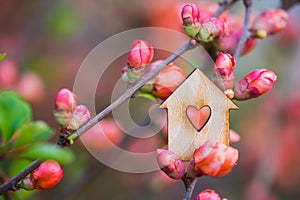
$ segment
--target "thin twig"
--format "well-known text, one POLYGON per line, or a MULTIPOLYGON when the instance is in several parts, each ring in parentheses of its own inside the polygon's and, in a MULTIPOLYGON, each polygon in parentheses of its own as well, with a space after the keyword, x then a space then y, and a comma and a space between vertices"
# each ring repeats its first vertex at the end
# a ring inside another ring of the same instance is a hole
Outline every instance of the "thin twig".
POLYGON ((35 169, 41 164, 41 161, 37 160, 33 162, 18 174, 12 178, 8 181, 1 185, 0 190, 0 195, 2 195, 10 190, 18 190, 18 188, 16 188, 20 180, 22 180, 30 173, 35 169))
POLYGON ((242 31, 238 44, 237 48, 234 54, 234 58, 237 63, 237 60, 241 54, 244 47, 245 43, 250 35, 249 31, 248 30, 249 26, 250 18, 252 7, 252 0, 244 0, 244 4, 246 9, 245 16, 244 24, 243 27, 242 31))
POLYGON ((185 192, 183 198, 183 200, 190 200, 192 196, 192 194, 194 190, 197 180, 197 177, 196 179, 184 178, 181 180, 184 182, 185 188, 185 192))
POLYGON ((298 0, 282 0, 281 2, 281 6, 280 8, 285 10, 287 11, 297 4, 298 3, 300 3, 300 1, 298 0))
POLYGON ((213 16, 213 17, 217 17, 221 15, 224 11, 230 8, 238 1, 240 0, 235 0, 227 1, 229 0, 224 0, 224 1, 219 3, 219 7, 218 9, 213 16))

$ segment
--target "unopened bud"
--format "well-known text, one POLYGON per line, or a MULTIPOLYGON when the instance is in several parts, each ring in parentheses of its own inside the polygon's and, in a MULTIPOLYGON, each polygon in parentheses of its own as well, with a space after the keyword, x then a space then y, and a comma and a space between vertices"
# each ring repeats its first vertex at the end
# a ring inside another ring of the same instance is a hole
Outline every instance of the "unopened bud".
POLYGON ((217 192, 216 191, 207 189, 208 190, 205 190, 198 194, 194 199, 195 200, 221 200, 221 198, 217 192))
POLYGON ((187 4, 183 6, 181 13, 183 24, 182 26, 185 33, 187 35, 190 37, 193 37, 197 35, 199 31, 200 27, 199 18, 199 12, 198 7, 194 4, 190 3, 192 4, 187 4))
POLYGON ((281 9, 267 9, 258 16, 254 21, 252 29, 256 32, 257 37, 262 38, 264 38, 265 35, 274 34, 282 30, 286 27, 288 20, 288 14, 285 10, 281 9))
POLYGON ((52 188, 53 187, 62 179, 63 175, 63 171, 60 166, 56 161, 49 160, 39 164, 41 165, 30 174, 30 178, 36 189, 40 189, 40 190, 52 188))
MULTIPOLYGON (((153 89, 153 95, 163 100, 164 100, 182 83, 185 79, 184 73, 183 70, 172 63, 171 63, 167 66, 157 74, 154 80, 153 89)), ((150 70, 152 70, 159 66, 163 61, 160 60, 155 62, 151 65, 150 70)))
POLYGON ((185 171, 183 162, 171 151, 159 149, 157 151, 157 161, 161 169, 171 178, 175 179, 179 179, 183 178, 185 171))
POLYGON ((69 124, 69 126, 71 129, 72 130, 76 130, 81 126, 87 122, 91 119, 91 113, 87 107, 83 105, 79 105, 74 109, 72 119, 69 124))
POLYGON ((210 142, 206 142, 194 151, 193 157, 195 166, 195 170, 197 170, 200 174, 210 176, 223 176, 229 173, 234 166, 236 165, 238 158, 238 151, 235 149, 231 147, 221 143, 217 143, 213 146, 210 142))
POLYGON ((144 67, 150 63, 153 58, 154 54, 154 52, 153 48, 147 41, 143 40, 137 40, 133 42, 130 48, 130 51, 127 58, 127 62, 130 67, 135 68, 144 67))
POLYGON ((19 184, 20 188, 27 190, 31 190, 35 189, 34 183, 32 181, 30 177, 26 177, 20 184, 20 186, 19 184))
POLYGON ((61 89, 57 94, 55 99, 55 103, 54 116, 56 120, 60 125, 64 126, 69 124, 72 118, 72 113, 76 106, 76 101, 77 97, 76 96, 73 92, 68 89, 64 88, 65 89, 61 89))
POLYGON ((224 19, 214 18, 211 18, 207 19, 202 23, 198 34, 198 38, 203 42, 210 42, 214 40, 216 38, 224 34, 225 30, 227 26, 226 21, 225 23, 224 19))
POLYGON ((266 69, 258 69, 253 71, 247 75, 242 79, 235 84, 234 92, 235 94, 235 99, 240 100, 245 100, 257 97, 269 91, 272 87, 277 78, 274 72, 270 71, 266 69))
POLYGON ((233 72, 235 64, 234 58, 229 54, 220 52, 216 60, 216 62, 214 68, 214 74, 216 79, 218 80, 219 84, 221 84, 223 85, 225 90, 231 88, 233 84, 234 78, 233 72))

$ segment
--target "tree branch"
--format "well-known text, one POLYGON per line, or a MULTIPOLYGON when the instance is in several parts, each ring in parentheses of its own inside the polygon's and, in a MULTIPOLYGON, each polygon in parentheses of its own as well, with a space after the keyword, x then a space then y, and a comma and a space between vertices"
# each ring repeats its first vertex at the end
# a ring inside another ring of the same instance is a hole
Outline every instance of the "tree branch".
POLYGON ((191 49, 192 49, 198 45, 194 40, 190 40, 184 44, 180 49, 175 52, 165 60, 158 67, 144 75, 138 80, 138 82, 124 92, 120 97, 90 120, 71 135, 67 138, 75 140, 76 139, 77 139, 89 129, 92 127, 101 120, 113 110, 119 106, 124 102, 135 94, 139 89, 140 88, 153 78, 157 73, 166 67, 166 66, 177 58, 185 52, 191 49))
POLYGON ((197 180, 197 177, 196 179, 184 178, 182 180, 184 183, 185 187, 185 191, 184 195, 183 200, 190 200, 192 196, 192 194, 194 190, 197 180))
MULTIPOLYGON (((115 101, 103 110, 93 118, 71 135, 69 138, 75 140, 79 138, 83 134, 97 123, 112 111, 132 96, 138 89, 144 85, 156 75, 160 71, 165 67, 171 62, 173 61, 185 52, 193 48, 198 45, 194 40, 190 40, 185 43, 182 47, 170 56, 161 64, 157 68, 150 72, 146 74, 134 85, 125 91, 126 92, 122 95, 115 101)), ((4 194, 11 190, 17 190, 18 184, 23 179, 41 164, 42 161, 35 160, 28 166, 18 174, 0 186, 0 195, 4 194)), ((232 1, 225 0, 222 4, 221 2, 219 8, 214 15, 214 17, 217 17, 239 0, 230 0, 232 1)), ((195 187, 192 184, 191 187, 195 187)))
POLYGON ((218 9, 213 16, 213 17, 217 17, 221 15, 224 11, 230 8, 238 1, 240 0, 235 0, 227 1, 229 0, 224 0, 224 1, 219 3, 219 7, 218 9))
POLYGON ((244 47, 245 43, 250 35, 249 30, 248 32, 250 18, 252 7, 252 0, 244 0, 244 4, 246 9, 245 16, 245 18, 243 27, 242 31, 237 48, 234 54, 234 58, 237 63, 237 60, 241 54, 242 51, 244 47))
POLYGON ((41 164, 41 161, 37 160, 33 162, 18 174, 12 178, 8 181, 1 185, 0 190, 0 195, 2 195, 11 190, 18 190, 17 186, 19 182, 20 181, 24 179, 24 178, 41 164))

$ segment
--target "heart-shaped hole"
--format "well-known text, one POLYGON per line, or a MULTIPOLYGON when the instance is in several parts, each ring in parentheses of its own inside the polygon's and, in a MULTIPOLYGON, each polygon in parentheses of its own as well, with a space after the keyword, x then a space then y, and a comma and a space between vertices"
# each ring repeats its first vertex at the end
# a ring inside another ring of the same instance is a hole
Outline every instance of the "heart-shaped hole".
POLYGON ((199 109, 193 106, 188 106, 186 110, 186 114, 188 119, 195 129, 199 132, 205 125, 208 121, 211 115, 211 110, 209 106, 205 105, 206 106, 203 106, 199 109))

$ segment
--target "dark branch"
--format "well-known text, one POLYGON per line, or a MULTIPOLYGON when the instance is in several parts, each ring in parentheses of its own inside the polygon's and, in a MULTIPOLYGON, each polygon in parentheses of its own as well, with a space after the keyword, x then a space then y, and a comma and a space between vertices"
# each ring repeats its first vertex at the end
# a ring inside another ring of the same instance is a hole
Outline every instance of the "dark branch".
POLYGON ((183 200, 190 200, 192 196, 192 194, 194 190, 197 180, 198 179, 194 179, 186 178, 186 177, 182 179, 183 182, 185 186, 185 192, 183 198, 183 200))
POLYGON ((10 179, 10 180, 6 182, 2 185, 1 184, 0 191, 0 195, 2 195, 11 190, 18 190, 17 186, 19 182, 20 181, 24 179, 24 178, 41 164, 41 161, 37 160, 33 162, 18 174, 14 177, 10 179))
POLYGON ((243 27, 242 31, 238 44, 237 48, 234 54, 234 58, 237 63, 237 60, 241 54, 245 44, 247 40, 250 35, 249 30, 248 32, 250 18, 252 7, 252 0, 244 0, 244 4, 246 9, 245 16, 244 24, 243 27))
POLYGON ((219 3, 219 7, 218 9, 213 16, 213 17, 217 17, 221 15, 224 11, 230 8, 238 1, 240 0, 229 0, 231 1, 227 0, 223 0, 225 1, 219 3))

